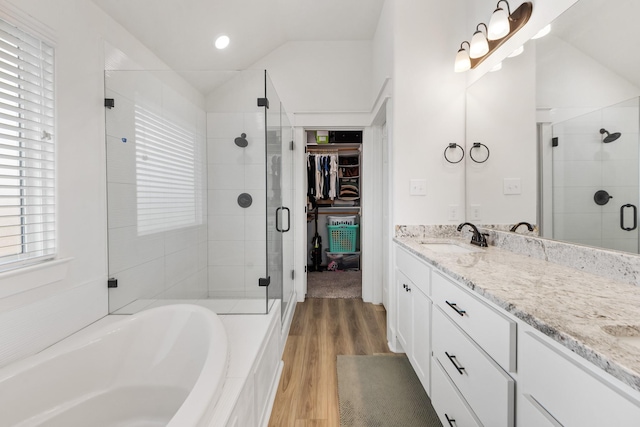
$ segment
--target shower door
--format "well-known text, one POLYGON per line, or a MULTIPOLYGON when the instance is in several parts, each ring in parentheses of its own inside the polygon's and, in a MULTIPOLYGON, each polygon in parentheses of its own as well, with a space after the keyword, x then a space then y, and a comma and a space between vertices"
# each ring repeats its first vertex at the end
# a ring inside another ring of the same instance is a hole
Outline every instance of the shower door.
POLYGON ((638 253, 637 209, 639 202, 639 109, 638 98, 630 100, 555 124, 552 129, 554 139, 553 156, 553 235, 555 239, 621 251, 638 253))
POLYGON ((280 299, 283 314, 292 293, 293 287, 292 264, 293 266, 292 221, 291 212, 289 208, 292 195, 291 181, 292 173, 291 163, 292 159, 289 145, 292 137, 291 127, 278 95, 268 75, 265 70, 265 97, 269 106, 265 106, 266 132, 266 189, 267 211, 267 245, 266 250, 267 268, 266 275, 269 279, 270 283, 267 289, 268 297, 268 303, 275 299, 280 299))

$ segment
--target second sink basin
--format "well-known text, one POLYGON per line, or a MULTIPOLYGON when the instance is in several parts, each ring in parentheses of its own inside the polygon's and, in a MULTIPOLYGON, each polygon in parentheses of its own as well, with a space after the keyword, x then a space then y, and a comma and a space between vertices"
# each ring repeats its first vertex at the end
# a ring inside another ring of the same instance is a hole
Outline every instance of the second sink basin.
POLYGON ((462 254, 475 252, 479 252, 481 250, 470 247, 463 246, 453 243, 441 242, 443 243, 435 242, 429 242, 425 243, 421 243, 421 246, 432 251, 440 253, 451 253, 462 254))

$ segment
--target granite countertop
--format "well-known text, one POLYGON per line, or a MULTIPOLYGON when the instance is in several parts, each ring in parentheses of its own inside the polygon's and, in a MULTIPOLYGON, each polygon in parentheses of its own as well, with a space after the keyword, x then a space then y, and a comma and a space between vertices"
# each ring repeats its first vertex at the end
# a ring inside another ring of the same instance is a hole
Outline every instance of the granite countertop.
POLYGON ((487 248, 477 248, 468 244, 468 240, 452 239, 398 237, 393 241, 510 313, 640 392, 640 287, 588 273, 547 261, 514 253, 491 246, 487 248), (476 252, 462 254, 437 252, 421 245, 426 242, 439 243, 449 242, 475 249, 476 252), (637 336, 633 343, 615 336, 637 336))

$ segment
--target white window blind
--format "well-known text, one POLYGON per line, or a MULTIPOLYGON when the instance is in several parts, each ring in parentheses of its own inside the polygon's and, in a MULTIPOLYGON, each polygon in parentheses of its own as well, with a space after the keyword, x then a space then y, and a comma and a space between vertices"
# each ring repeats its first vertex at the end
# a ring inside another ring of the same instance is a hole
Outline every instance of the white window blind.
POLYGON ((54 49, 41 40, 0 19, 0 271, 50 258, 56 254, 55 226, 54 79, 54 49))
POLYGON ((198 144, 195 131, 186 126, 180 125, 177 120, 170 120, 166 111, 161 114, 137 104, 135 108, 136 162, 137 216, 137 234, 142 235, 192 226, 202 223, 201 204, 201 172, 198 160, 198 144))

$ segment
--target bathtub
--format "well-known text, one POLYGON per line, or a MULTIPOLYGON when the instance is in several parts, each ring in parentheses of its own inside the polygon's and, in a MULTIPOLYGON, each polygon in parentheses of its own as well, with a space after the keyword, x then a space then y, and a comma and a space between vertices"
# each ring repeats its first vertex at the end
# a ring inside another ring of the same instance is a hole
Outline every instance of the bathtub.
POLYGON ((227 337, 221 320, 213 311, 198 306, 182 304, 159 307, 138 313, 93 329, 89 332, 82 331, 35 355, 0 369, 0 426, 32 426, 63 427, 85 426, 152 427, 156 426, 187 427, 207 427, 223 385, 228 363, 228 350, 227 337))

